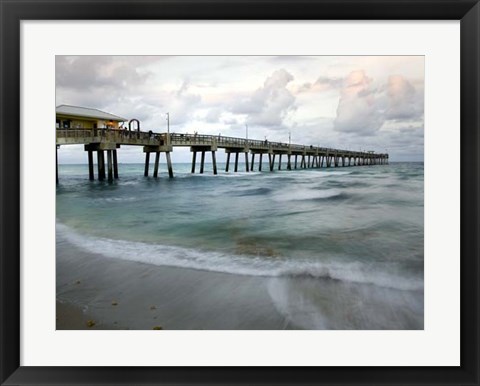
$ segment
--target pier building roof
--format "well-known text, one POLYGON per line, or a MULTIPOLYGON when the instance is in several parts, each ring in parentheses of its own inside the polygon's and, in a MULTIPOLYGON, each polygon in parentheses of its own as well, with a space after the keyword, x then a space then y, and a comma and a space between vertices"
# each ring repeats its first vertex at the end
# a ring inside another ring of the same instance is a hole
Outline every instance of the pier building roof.
POLYGON ((89 108, 77 106, 67 105, 60 105, 56 107, 56 114, 58 115, 97 119, 108 120, 119 122, 124 122, 128 121, 128 119, 93 108, 89 108))

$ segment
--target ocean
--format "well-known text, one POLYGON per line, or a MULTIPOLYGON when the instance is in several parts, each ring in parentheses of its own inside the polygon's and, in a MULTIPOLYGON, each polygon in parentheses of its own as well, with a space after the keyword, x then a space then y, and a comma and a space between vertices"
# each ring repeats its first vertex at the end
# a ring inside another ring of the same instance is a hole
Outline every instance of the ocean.
MULTIPOLYGON (((424 329, 424 163, 393 163, 389 165, 253 172, 224 173, 224 164, 218 164, 219 175, 213 176, 209 163, 205 168, 205 174, 190 174, 190 164, 175 164, 173 180, 163 169, 157 179, 143 176, 143 164, 119 164, 120 178, 112 183, 88 180, 88 165, 60 165, 56 199, 57 237, 57 259, 68 253, 69 246, 100 257, 106 262, 127 261, 143 264, 153 271, 174 267, 202 272, 223 273, 225 278, 250 278, 263 287, 276 312, 284 319, 286 328, 301 329, 424 329)), ((255 330, 259 315, 239 325, 255 330)), ((188 328, 206 328, 195 324, 194 310, 188 316, 188 328)), ((65 282, 57 275, 57 293, 65 293, 65 282)), ((220 315, 215 328, 232 328, 220 315)), ((207 298, 222 288, 207 287, 203 294, 207 298)), ((246 170, 240 163, 239 170, 246 170)), ((239 301, 237 292, 233 298, 239 301)))

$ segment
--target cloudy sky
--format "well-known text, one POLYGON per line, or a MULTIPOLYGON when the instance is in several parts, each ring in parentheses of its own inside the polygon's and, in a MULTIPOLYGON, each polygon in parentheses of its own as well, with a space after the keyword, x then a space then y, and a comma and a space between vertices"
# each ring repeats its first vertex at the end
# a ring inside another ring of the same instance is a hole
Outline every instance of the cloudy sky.
MULTIPOLYGON (((170 132, 209 134, 244 137, 247 124, 249 138, 288 142, 290 132, 292 143, 381 152, 389 151, 391 161, 423 161, 424 129, 424 57, 416 56, 205 56, 56 56, 56 105, 67 104, 95 108, 131 119, 140 119, 142 130, 166 131, 166 111, 170 114, 170 132)), ((63 146, 59 152, 60 162, 86 162, 82 146, 63 146)), ((143 157, 142 148, 125 147, 119 152, 120 162, 141 162, 143 157)), ((190 161, 189 149, 175 149, 172 155, 175 161, 190 161)))

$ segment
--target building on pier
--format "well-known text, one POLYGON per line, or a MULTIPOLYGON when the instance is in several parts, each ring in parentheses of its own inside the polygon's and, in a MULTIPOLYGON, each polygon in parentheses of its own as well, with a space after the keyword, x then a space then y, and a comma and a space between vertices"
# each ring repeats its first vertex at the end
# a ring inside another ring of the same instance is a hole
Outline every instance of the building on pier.
POLYGON ((96 109, 69 105, 60 105, 56 107, 56 129, 95 129, 99 128, 118 129, 128 120, 119 116, 96 109))

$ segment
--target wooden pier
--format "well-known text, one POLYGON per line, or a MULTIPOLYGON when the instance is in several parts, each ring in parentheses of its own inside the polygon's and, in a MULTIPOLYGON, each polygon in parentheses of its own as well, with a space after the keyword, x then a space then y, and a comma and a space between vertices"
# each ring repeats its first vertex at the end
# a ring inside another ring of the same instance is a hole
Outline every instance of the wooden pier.
MULTIPOLYGON (((258 154, 258 171, 263 171, 263 155, 268 155, 268 171, 274 171, 276 158, 278 170, 284 168, 288 170, 314 168, 321 168, 380 165, 388 164, 389 155, 375 153, 371 151, 364 152, 327 148, 308 145, 303 145, 221 136, 193 134, 165 133, 156 133, 137 130, 99 129, 56 129, 56 149, 63 145, 83 144, 88 153, 89 179, 94 180, 93 152, 97 152, 97 173, 98 179, 112 181, 119 177, 117 151, 123 146, 142 146, 145 154, 145 164, 144 175, 149 177, 150 154, 155 153, 153 177, 158 177, 159 163, 161 153, 165 153, 169 177, 173 178, 173 169, 170 153, 176 147, 189 147, 192 154, 192 161, 191 172, 195 174, 197 163, 197 153, 200 153, 200 163, 199 172, 204 174, 204 169, 206 153, 210 153, 213 167, 213 173, 217 175, 216 150, 223 149, 227 153, 225 172, 230 172, 231 155, 235 156, 233 171, 238 172, 239 157, 244 155, 246 172, 254 171, 255 161, 258 154), (105 164, 105 151, 107 155, 107 164, 105 164)), ((57 184, 58 182, 58 160, 57 162, 57 184)))

